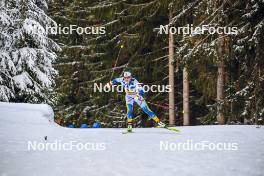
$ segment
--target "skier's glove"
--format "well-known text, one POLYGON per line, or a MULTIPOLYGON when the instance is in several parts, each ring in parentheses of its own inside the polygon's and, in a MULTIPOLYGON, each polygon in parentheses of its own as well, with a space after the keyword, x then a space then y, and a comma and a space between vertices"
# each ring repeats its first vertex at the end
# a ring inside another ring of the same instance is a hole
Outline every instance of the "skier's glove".
POLYGON ((112 84, 111 81, 107 83, 106 86, 108 88, 110 88, 112 84))

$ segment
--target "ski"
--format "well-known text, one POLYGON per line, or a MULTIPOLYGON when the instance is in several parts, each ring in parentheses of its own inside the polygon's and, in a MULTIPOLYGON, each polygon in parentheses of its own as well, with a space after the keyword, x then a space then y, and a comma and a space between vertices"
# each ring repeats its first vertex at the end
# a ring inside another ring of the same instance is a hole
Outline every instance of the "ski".
POLYGON ((125 131, 121 133, 124 134, 134 133, 135 132, 131 132, 125 131))
POLYGON ((158 122, 162 124, 160 124, 157 126, 155 127, 158 128, 163 128, 173 132, 180 132, 180 130, 179 130, 175 127, 169 127, 162 123, 160 122, 158 122))
POLYGON ((176 129, 178 128, 172 127, 163 127, 166 129, 173 132, 180 132, 180 130, 176 129))
MULTIPOLYGON (((180 130, 174 127, 165 127, 163 128, 173 132, 180 132, 180 130)), ((123 131, 122 134, 123 134, 136 133, 132 131, 131 132, 127 131, 123 131)))

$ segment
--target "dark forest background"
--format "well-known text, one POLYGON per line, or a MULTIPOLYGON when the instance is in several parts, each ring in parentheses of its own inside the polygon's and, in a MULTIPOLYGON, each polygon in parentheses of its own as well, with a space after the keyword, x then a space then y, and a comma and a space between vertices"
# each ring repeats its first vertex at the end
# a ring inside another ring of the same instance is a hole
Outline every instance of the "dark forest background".
MULTIPOLYGON (((65 126, 72 123, 78 126, 84 122, 90 124, 98 120, 105 127, 124 127, 126 123, 126 108, 123 93, 93 93, 93 83, 105 83, 109 81, 113 72, 113 68, 118 57, 117 67, 114 71, 114 77, 118 77, 126 70, 131 71, 134 76, 145 84, 157 84, 164 85, 168 84, 168 35, 158 35, 155 29, 162 25, 169 25, 177 27, 192 24, 196 26, 203 24, 211 24, 215 26, 234 26, 238 28, 238 34, 222 36, 214 35, 174 35, 174 43, 175 95, 176 125, 183 125, 183 69, 187 70, 189 78, 189 105, 190 111, 189 116, 191 125, 209 124, 217 124, 217 114, 219 105, 226 124, 255 124, 260 122, 264 115, 264 55, 263 51, 264 45, 264 2, 260 0, 164 0, 107 0, 103 1, 87 0, 54 0, 49 3, 48 15, 62 26, 77 25, 82 27, 93 26, 106 26, 106 35, 81 35, 75 34, 50 36, 62 47, 62 52, 58 53, 58 58, 54 66, 59 70, 59 75, 56 79, 56 90, 59 99, 55 107, 57 122, 65 126), (219 68, 223 68, 223 78, 224 82, 223 89, 224 95, 223 99, 217 99, 217 84, 219 68), (223 49, 219 56, 219 48, 223 49), (172 18, 168 19, 171 13, 172 18)), ((154 93, 148 92, 145 96, 146 100, 154 104, 148 104, 164 122, 168 123, 168 93, 154 93)), ((134 110, 136 122, 136 126, 143 127, 152 125, 145 114, 137 106, 134 110)))

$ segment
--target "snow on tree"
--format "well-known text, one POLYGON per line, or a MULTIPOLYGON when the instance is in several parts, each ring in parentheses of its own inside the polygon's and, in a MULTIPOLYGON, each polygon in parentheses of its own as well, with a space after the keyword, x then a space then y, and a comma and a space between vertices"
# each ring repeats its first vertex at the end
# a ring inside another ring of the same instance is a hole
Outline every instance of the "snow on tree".
MULTIPOLYGON (((192 122, 206 124, 214 123, 216 119, 217 107, 223 106, 222 111, 227 122, 243 122, 243 118, 260 118, 264 115, 263 95, 263 42, 263 0, 257 0, 248 1, 234 0, 227 1, 221 0, 145 0, 135 1, 113 0, 100 1, 92 0, 65 1, 60 0, 53 0, 49 12, 56 21, 62 25, 77 24, 82 27, 91 26, 106 26, 106 34, 102 35, 63 35, 55 36, 55 40, 63 44, 63 50, 60 54, 58 63, 56 67, 60 73, 56 89, 61 96, 60 101, 55 110, 58 117, 77 121, 82 118, 92 118, 100 121, 110 127, 120 127, 125 125, 124 120, 126 116, 125 105, 122 101, 122 94, 98 93, 93 91, 92 83, 106 83, 114 72, 113 77, 121 75, 124 70, 128 69, 144 83, 150 84, 167 84, 168 80, 167 70, 168 66, 168 36, 157 34, 156 30, 162 25, 168 25, 172 27, 184 27, 191 23, 195 27, 201 27, 206 24, 215 27, 237 27, 238 32, 234 35, 201 34, 201 30, 197 29, 194 34, 174 35, 174 44, 175 86, 175 97, 177 109, 177 117, 176 124, 181 124, 182 117, 186 111, 182 111, 182 87, 183 70, 188 71, 190 86, 190 113, 192 117, 192 122), (216 87, 220 57, 223 68, 221 72, 221 97, 217 102, 217 91, 216 87), (172 19, 169 23, 168 9, 172 10, 172 19), (247 93, 239 94, 246 87, 247 93)), ((144 96, 149 102, 165 104, 169 101, 166 93, 154 93, 150 92, 144 96)), ((135 117, 138 126, 144 126, 144 117, 136 110, 135 117)), ((167 119, 168 114, 166 110, 155 107, 160 117, 167 119)))
POLYGON ((30 102, 52 102, 54 79, 57 73, 57 71, 53 68, 52 63, 55 62, 57 56, 55 51, 60 51, 60 47, 52 40, 48 36, 47 28, 49 27, 56 26, 56 22, 46 15, 47 5, 46 1, 36 0, 5 0, 0 3, 0 53, 0 71, 0 100, 3 101, 30 102))

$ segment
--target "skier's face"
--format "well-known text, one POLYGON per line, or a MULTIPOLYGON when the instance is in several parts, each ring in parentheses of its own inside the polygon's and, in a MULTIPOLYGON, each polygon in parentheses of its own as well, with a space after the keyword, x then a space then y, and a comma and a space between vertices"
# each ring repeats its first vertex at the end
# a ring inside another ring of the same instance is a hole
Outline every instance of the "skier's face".
POLYGON ((127 77, 124 77, 124 81, 127 82, 129 82, 131 80, 131 76, 127 77))

